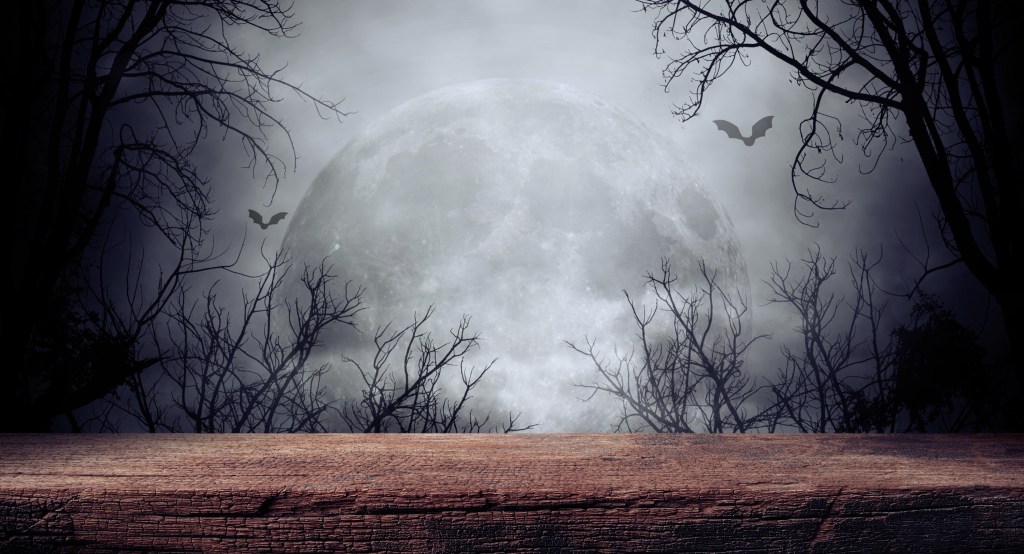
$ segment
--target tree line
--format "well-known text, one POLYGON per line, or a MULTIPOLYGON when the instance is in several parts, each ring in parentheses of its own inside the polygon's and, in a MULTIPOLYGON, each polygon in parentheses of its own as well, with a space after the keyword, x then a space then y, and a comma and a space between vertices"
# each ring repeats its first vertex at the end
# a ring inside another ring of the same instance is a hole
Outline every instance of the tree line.
POLYGON ((881 291, 871 272, 881 262, 858 250, 847 264, 846 286, 837 282, 841 273, 836 261, 814 247, 797 263, 774 263, 765 285, 771 290, 770 302, 786 307, 798 322, 779 348, 780 362, 756 360, 753 369, 748 358, 752 345, 772 337, 747 331, 747 300, 719 286, 714 270, 699 262, 701 282, 681 285, 668 260, 663 260, 659 271, 646 273, 645 284, 654 305, 642 305, 626 294, 636 331, 633 343, 603 345, 595 338, 566 345, 590 360, 596 378, 576 385, 591 392, 587 399, 604 394, 619 401, 620 409, 616 431, 729 433, 738 432, 954 432, 1011 429, 1015 427, 1014 401, 998 358, 988 355, 975 333, 963 325, 937 297, 921 290, 913 296, 909 320, 886 325, 889 302, 896 297, 881 291), (774 378, 765 375, 764 368, 776 367, 774 378))

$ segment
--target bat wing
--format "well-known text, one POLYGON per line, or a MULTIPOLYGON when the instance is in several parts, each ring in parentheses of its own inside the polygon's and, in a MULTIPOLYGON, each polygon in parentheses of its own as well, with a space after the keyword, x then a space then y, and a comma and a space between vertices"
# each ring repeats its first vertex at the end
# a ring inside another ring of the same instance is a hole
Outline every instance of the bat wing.
POLYGON ((288 212, 280 212, 274 215, 269 219, 268 225, 272 225, 277 223, 284 219, 288 212))
POLYGON ((249 209, 248 212, 250 218, 257 224, 262 226, 263 224, 262 216, 257 212, 255 210, 249 209))
POLYGON ((723 120, 714 120, 713 123, 717 125, 718 130, 724 131, 729 138, 744 139, 738 127, 730 122, 723 120))
POLYGON ((765 136, 768 129, 772 128, 772 121, 774 116, 769 115, 763 118, 758 121, 752 126, 751 139, 754 139, 765 136))

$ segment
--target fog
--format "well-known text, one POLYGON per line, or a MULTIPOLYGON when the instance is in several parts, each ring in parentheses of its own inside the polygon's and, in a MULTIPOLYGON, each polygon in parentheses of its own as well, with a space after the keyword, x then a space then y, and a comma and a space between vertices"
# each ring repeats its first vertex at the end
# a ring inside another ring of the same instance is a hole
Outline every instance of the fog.
MULTIPOLYGON (((316 96, 345 100, 341 108, 350 113, 341 121, 320 119, 311 104, 283 93, 275 111, 289 129, 298 159, 275 189, 265 184, 258 170, 244 169, 242 151, 235 142, 208 141, 195 160, 211 177, 218 214, 213 231, 220 244, 246 244, 241 268, 259 266, 259 252, 279 248, 301 199, 320 171, 361 130, 394 107, 441 87, 482 79, 515 77, 555 81, 615 103, 675 143, 678 154, 700 176, 731 218, 749 270, 754 331, 774 335, 752 352, 750 366, 768 374, 777 368, 779 346, 793 337, 794 317, 780 306, 767 306, 768 290, 764 283, 772 261, 797 260, 817 243, 825 254, 845 260, 857 247, 884 258, 875 276, 885 289, 900 290, 918 269, 904 247, 921 255, 929 242, 934 262, 942 261, 943 252, 931 215, 935 210, 917 155, 910 145, 897 144, 885 151, 875 171, 865 172, 873 163, 852 140, 859 123, 857 111, 843 103, 826 107, 842 121, 847 134, 839 152, 845 163, 832 166, 835 183, 799 182, 828 198, 851 203, 844 211, 817 212, 804 223, 794 216, 794 194, 789 173, 800 142, 799 124, 810 113, 811 93, 792 83, 786 67, 764 55, 753 55, 748 66, 737 66, 709 90, 699 116, 684 124, 671 113, 687 99, 686 82, 679 81, 666 90, 662 73, 666 60, 656 58, 651 33, 652 14, 640 12, 628 1, 356 2, 296 3, 297 36, 283 41, 244 33, 237 38, 244 50, 259 54, 265 68, 284 67, 281 76, 316 96), (764 115, 774 115, 774 127, 752 147, 726 137, 711 121, 725 118, 744 130, 764 115), (250 207, 263 213, 290 212, 284 223, 263 231, 247 220, 250 207)), ((963 270, 953 269, 928 280, 926 287, 940 293, 958 291, 956 308, 970 325, 980 328, 989 314, 963 270)), ((608 430, 540 421, 539 431, 608 430)), ((508 407, 484 393, 475 400, 500 412, 508 407)), ((624 289, 641 286, 644 267, 636 267, 636 282, 620 284, 624 289)), ((527 398, 516 405, 529 419, 533 407, 527 398)), ((270 136, 279 148, 288 144, 282 133, 270 136)), ((632 337, 602 337, 627 346, 632 337)), ((484 358, 501 357, 503 352, 483 352, 484 358)))

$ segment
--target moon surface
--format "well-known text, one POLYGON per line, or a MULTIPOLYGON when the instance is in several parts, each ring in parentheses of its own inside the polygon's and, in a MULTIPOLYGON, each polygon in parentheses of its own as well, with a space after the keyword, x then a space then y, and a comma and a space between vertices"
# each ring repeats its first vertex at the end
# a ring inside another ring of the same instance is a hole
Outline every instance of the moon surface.
POLYGON ((523 421, 540 423, 539 431, 606 431, 618 412, 617 403, 600 398, 584 403, 585 391, 572 385, 594 381, 591 362, 563 343, 595 337, 602 352, 626 351, 636 338, 624 290, 653 306, 641 292, 644 272, 659 270, 661 257, 670 258, 684 292, 697 284, 697 262, 703 258, 725 288, 749 296, 749 280, 743 255, 726 211, 697 176, 691 160, 667 137, 651 130, 618 105, 560 83, 521 79, 490 79, 440 88, 395 108, 357 134, 315 179, 293 215, 283 244, 295 261, 316 264, 326 256, 340 280, 366 286, 366 310, 357 322, 363 334, 342 328, 326 339, 323 356, 335 366, 334 391, 339 398, 358 398, 359 382, 352 368, 339 363, 341 354, 359 360, 372 360, 372 331, 389 322, 403 327, 433 304, 437 309, 430 328, 439 340, 467 314, 484 341, 473 360, 478 366, 499 359, 474 395, 480 409, 523 412, 523 421))

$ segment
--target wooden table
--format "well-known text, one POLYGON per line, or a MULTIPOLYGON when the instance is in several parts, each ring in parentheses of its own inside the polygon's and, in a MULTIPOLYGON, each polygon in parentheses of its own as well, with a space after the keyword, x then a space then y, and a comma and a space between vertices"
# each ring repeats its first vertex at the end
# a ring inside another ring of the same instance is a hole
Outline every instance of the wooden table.
POLYGON ((462 552, 467 551, 700 551, 1024 551, 1024 435, 514 435, 105 435, 0 435, 0 551, 322 551, 462 552))

